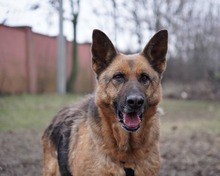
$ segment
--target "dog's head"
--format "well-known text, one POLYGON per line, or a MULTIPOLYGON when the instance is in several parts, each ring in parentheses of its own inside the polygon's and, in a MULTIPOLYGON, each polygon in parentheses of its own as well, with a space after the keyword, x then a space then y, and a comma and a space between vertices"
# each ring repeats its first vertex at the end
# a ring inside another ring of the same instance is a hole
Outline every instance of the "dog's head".
POLYGON ((145 47, 141 53, 132 55, 124 55, 117 52, 109 38, 101 31, 97 30, 93 30, 92 53, 92 67, 97 77, 98 84, 96 94, 96 104, 103 109, 107 115, 111 115, 112 119, 108 119, 113 123, 119 121, 122 127, 128 131, 133 132, 140 128, 141 124, 141 121, 147 118, 147 111, 149 107, 156 106, 159 102, 161 98, 161 86, 160 82, 164 71, 166 67, 166 59, 168 35, 167 30, 161 30, 154 35, 145 47), (114 117, 112 117, 111 113, 114 113, 114 117))

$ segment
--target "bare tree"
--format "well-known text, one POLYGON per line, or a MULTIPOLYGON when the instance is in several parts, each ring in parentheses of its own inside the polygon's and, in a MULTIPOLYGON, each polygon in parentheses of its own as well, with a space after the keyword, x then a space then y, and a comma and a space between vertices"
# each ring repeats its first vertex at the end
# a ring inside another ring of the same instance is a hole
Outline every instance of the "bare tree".
MULTIPOLYGON (((107 16, 111 16, 114 21, 114 28, 117 28, 119 33, 120 32, 129 34, 129 38, 135 38, 138 46, 138 51, 142 48, 145 43, 146 39, 145 38, 148 32, 148 36, 157 31, 163 28, 168 28, 173 31, 179 21, 172 18, 177 15, 179 19, 182 12, 183 7, 189 0, 134 0, 128 1, 122 0, 120 1, 111 0, 102 2, 105 3, 111 2, 112 6, 110 8, 108 5, 104 15, 107 16)), ((100 16, 102 12, 99 12, 99 9, 93 10, 100 16)), ((115 33, 118 31, 115 30, 114 29, 115 33)))
POLYGON ((78 59, 77 42, 77 28, 78 18, 80 10, 80 0, 70 0, 71 8, 72 17, 73 31, 73 53, 72 68, 70 76, 67 82, 67 91, 69 92, 73 92, 74 90, 74 85, 76 81, 78 70, 78 59))
MULTIPOLYGON (((80 0, 69 0, 70 5, 71 9, 70 16, 71 14, 71 19, 63 18, 66 20, 71 20, 73 27, 73 34, 72 51, 73 55, 72 60, 72 66, 70 75, 67 82, 67 91, 70 92, 74 92, 74 85, 76 81, 78 70, 78 63, 77 38, 77 29, 78 19, 80 11, 80 0)), ((49 0, 49 2, 52 6, 53 7, 57 10, 58 10, 58 0, 49 0)))
POLYGON ((109 11, 117 9, 117 16, 113 13, 109 13, 106 15, 112 15, 112 19, 117 20, 117 28, 125 33, 125 31, 130 35, 126 37, 133 37, 137 39, 136 42, 140 50, 144 44, 147 31, 154 32, 162 28, 168 28, 170 35, 170 45, 169 52, 170 62, 176 63, 178 67, 171 68, 173 75, 177 75, 176 79, 180 80, 180 77, 187 81, 194 81, 200 79, 209 79, 211 74, 212 79, 217 79, 219 74, 219 42, 216 38, 219 34, 220 29, 219 25, 220 17, 220 4, 213 0, 211 1, 204 1, 202 2, 197 0, 193 1, 189 0, 135 0, 127 1, 123 0, 119 1, 112 1, 113 6, 107 10, 109 11), (178 70, 179 76, 177 73, 177 68, 178 70))

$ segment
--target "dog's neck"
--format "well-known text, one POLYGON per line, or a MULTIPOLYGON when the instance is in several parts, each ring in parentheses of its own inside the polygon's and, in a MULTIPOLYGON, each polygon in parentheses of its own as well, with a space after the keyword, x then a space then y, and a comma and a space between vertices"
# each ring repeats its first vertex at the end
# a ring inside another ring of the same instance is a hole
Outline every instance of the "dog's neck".
POLYGON ((159 133, 157 134, 156 130, 152 131, 152 126, 158 126, 159 127, 157 117, 154 116, 156 112, 156 107, 149 108, 149 109, 144 115, 145 117, 143 118, 142 125, 146 128, 141 128, 135 132, 129 132, 122 128, 120 124, 117 122, 117 118, 113 112, 107 107, 103 112, 103 107, 98 110, 99 112, 99 117, 102 122, 96 126, 93 130, 95 134, 95 142, 97 142, 97 146, 102 146, 103 151, 111 156, 115 160, 127 162, 129 163, 134 161, 136 157, 144 158, 143 153, 147 154, 149 149, 150 144, 156 137, 159 141, 159 133), (102 131, 102 133, 97 133, 97 131, 102 131), (102 134, 102 136, 99 135, 102 134))

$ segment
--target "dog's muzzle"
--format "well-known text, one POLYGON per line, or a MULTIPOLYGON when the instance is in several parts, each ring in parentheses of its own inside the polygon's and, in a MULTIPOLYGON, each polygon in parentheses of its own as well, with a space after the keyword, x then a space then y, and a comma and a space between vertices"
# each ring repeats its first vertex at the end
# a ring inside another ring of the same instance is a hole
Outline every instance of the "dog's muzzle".
POLYGON ((135 94, 134 94, 127 96, 127 97, 122 106, 117 106, 117 116, 119 120, 119 121, 122 125, 123 128, 130 132, 132 132, 137 131, 140 127, 142 119, 142 115, 144 111, 146 102, 144 96, 135 94))

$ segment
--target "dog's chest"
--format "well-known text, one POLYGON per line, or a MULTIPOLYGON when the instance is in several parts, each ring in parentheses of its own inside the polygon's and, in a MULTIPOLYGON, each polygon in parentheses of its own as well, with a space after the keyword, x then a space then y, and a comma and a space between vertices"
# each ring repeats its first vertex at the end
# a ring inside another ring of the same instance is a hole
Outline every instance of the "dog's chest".
POLYGON ((76 145, 71 145, 71 141, 70 140, 69 167, 72 174, 72 175, 89 176, 87 175, 96 176, 101 176, 99 175, 106 176, 132 176, 131 174, 131 170, 127 169, 125 170, 122 163, 119 162, 121 161, 115 162, 111 159, 109 155, 105 154, 99 149, 103 147, 104 146, 98 146, 93 142, 93 138, 91 138, 91 134, 86 130, 88 130, 87 125, 81 125, 78 132, 77 139, 77 143, 74 144, 76 145))
MULTIPOLYGON (((89 136, 90 135, 85 135, 89 133, 83 133, 85 134, 82 136, 79 135, 78 142, 76 145, 74 150, 70 156, 74 156, 69 159, 70 167, 70 168, 72 175, 89 176, 87 175, 96 176, 146 176, 145 173, 149 173, 149 171, 144 169, 143 164, 137 165, 136 164, 128 165, 119 161, 115 161, 115 162, 107 155, 101 152, 99 147, 94 144, 94 143, 89 140, 91 140, 89 136), (83 139, 84 140, 79 139, 83 137, 83 139)), ((151 173, 149 176, 153 176, 151 173)))
POLYGON ((89 128, 87 123, 81 123, 80 127, 76 134, 77 140, 72 140, 77 142, 73 144, 70 139, 69 158, 69 168, 72 175, 81 176, 85 176, 89 175, 94 176, 101 176, 99 175, 106 176, 154 176, 157 172, 159 168, 157 168, 159 160, 155 161, 148 161, 148 158, 157 158, 158 156, 157 152, 150 152, 148 157, 144 158, 139 157, 129 164, 130 163, 124 162, 120 162, 120 160, 113 160, 111 156, 103 151, 105 147, 106 143, 98 143, 94 142, 95 135, 91 135, 91 129, 89 128))

